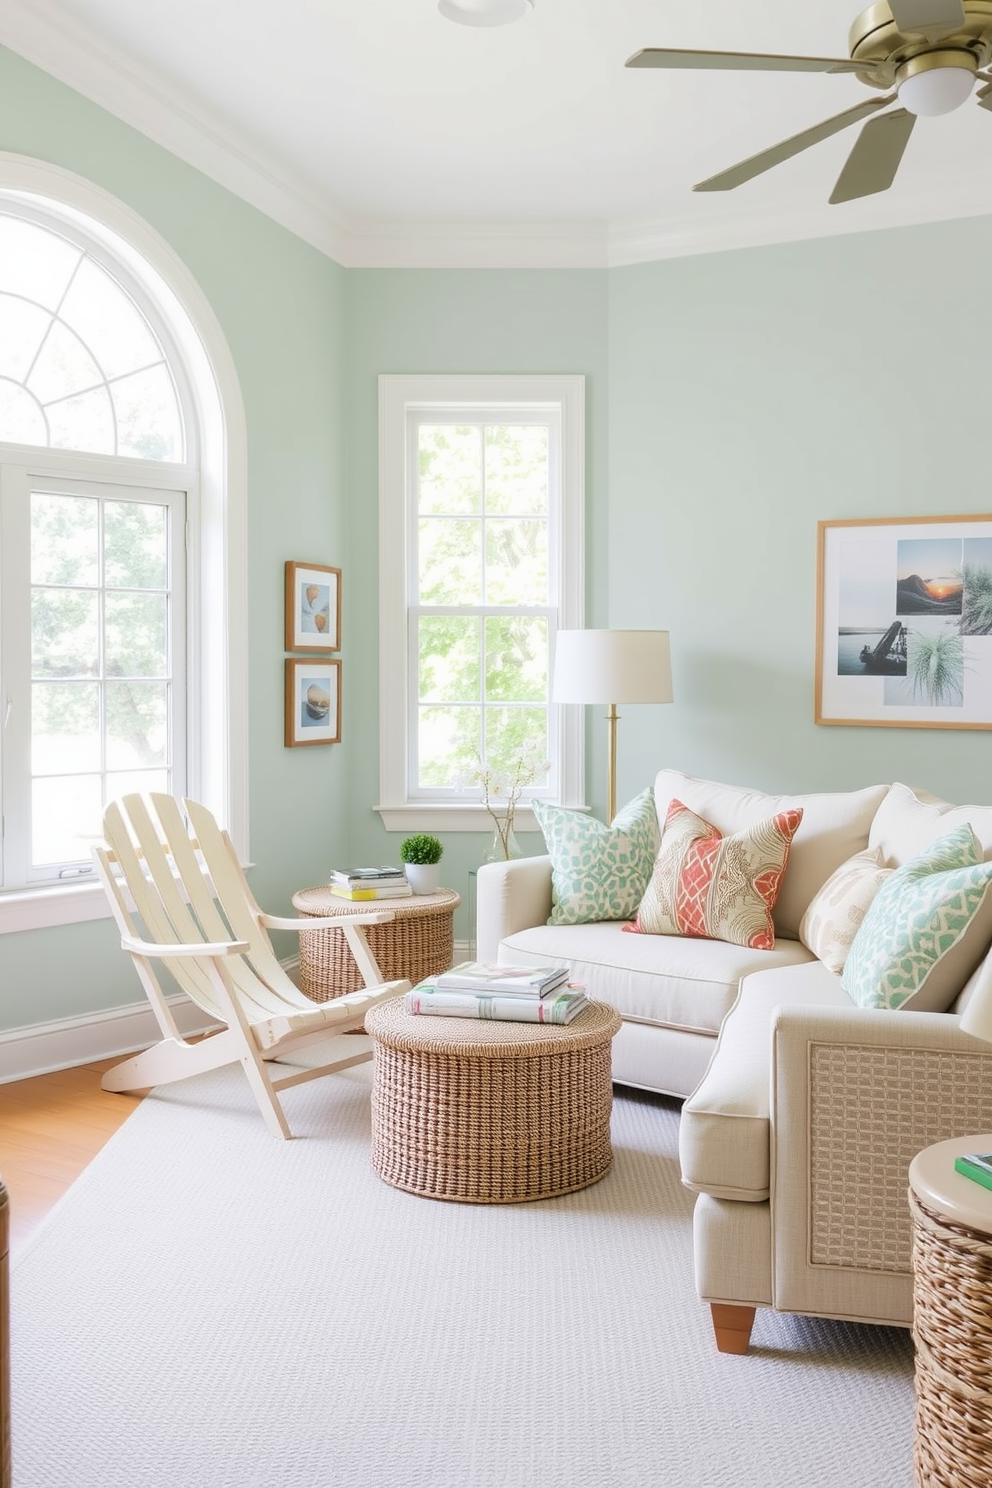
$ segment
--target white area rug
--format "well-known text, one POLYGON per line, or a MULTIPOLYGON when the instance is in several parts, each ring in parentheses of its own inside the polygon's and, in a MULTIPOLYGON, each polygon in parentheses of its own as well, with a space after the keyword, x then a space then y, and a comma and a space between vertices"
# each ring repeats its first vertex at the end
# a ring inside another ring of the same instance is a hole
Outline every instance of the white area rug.
POLYGON ((222 1071, 161 1090, 147 1099, 81 1177, 15 1262, 13 1278, 14 1488, 485 1488, 910 1488, 913 1412, 911 1343, 906 1332, 758 1314, 749 1357, 719 1356, 692 1282, 690 1196, 678 1183, 676 1103, 629 1092, 614 1102, 614 1170, 601 1184, 560 1199, 503 1208, 440 1203, 401 1193, 380 1182, 369 1166, 369 1065, 285 1093, 296 1141, 281 1144, 268 1134, 239 1070, 222 1071))

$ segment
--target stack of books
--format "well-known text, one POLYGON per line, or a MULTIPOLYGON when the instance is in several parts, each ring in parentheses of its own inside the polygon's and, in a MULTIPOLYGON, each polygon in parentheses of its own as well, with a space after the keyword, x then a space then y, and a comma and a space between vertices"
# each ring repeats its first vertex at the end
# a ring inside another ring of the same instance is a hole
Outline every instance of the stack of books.
POLYGON ((569 968, 555 965, 523 966, 503 966, 490 963, 465 962, 440 975, 421 982, 404 995, 406 1012, 502 1021, 518 1021, 560 1025, 569 1023, 589 1005, 582 986, 569 982, 569 968))
POLYGON ((334 869, 329 876, 329 887, 333 895, 352 901, 361 901, 408 897, 412 896, 412 890, 407 880, 403 869, 385 865, 380 867, 349 869, 334 869))

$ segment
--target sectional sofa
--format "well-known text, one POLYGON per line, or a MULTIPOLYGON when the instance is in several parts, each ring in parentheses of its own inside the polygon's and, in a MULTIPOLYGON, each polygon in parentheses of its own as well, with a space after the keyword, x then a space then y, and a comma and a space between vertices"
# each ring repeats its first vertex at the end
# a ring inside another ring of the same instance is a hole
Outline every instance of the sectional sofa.
POLYGON ((961 1031, 958 1016, 972 995, 992 982, 992 891, 963 938, 941 961, 940 987, 907 1009, 856 1007, 843 985, 837 960, 827 966, 799 936, 817 942, 804 922, 853 858, 868 853, 886 870, 904 866, 966 822, 973 829, 981 858, 992 859, 992 806, 956 806, 896 782, 848 792, 777 796, 664 770, 655 779, 655 800, 660 824, 675 799, 726 834, 737 833, 778 812, 803 808, 774 910, 775 947, 762 950, 687 936, 629 934, 618 920, 552 925, 552 863, 548 855, 488 865, 478 871, 478 956, 511 964, 564 960, 593 997, 614 1004, 624 1019, 614 1044, 614 1081, 683 1098, 680 1134, 681 1177, 697 1195, 694 1213, 695 1274, 699 1296, 711 1305, 719 1349, 746 1352, 756 1307, 789 1312, 905 1326, 912 1321, 911 1230, 906 1200, 908 1163, 918 1150, 947 1137, 992 1130, 992 1046, 961 1031))

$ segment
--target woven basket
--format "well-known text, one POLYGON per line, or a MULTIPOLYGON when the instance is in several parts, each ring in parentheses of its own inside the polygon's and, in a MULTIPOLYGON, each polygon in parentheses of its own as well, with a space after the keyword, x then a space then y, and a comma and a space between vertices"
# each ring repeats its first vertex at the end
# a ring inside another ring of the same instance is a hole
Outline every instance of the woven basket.
POLYGON ((372 1166, 391 1185, 422 1196, 473 1203, 511 1203, 550 1197, 581 1189, 603 1177, 611 1166, 610 1118, 612 1102, 611 1041, 622 1021, 613 1008, 595 1002, 570 1025, 560 1027, 406 1014, 399 998, 370 1009, 365 1027, 373 1039, 372 1166))
MULTIPOLYGON (((365 927, 366 940, 385 980, 407 979, 413 984, 450 968, 453 957, 453 915, 460 902, 459 894, 444 888, 434 894, 403 899, 350 903, 336 897, 325 886, 304 889, 293 895, 293 904, 301 914, 316 917, 358 915, 385 909, 395 914, 390 922, 365 927)), ((324 1002, 363 987, 363 979, 344 936, 332 930, 304 931, 300 933, 301 988, 313 1001, 324 1002)))
POLYGON ((914 1318, 917 1405, 914 1456, 916 1484, 924 1488, 988 1488, 992 1481, 992 1241, 990 1237, 937 1216, 924 1206, 911 1190, 909 1200, 913 1218, 914 1318))

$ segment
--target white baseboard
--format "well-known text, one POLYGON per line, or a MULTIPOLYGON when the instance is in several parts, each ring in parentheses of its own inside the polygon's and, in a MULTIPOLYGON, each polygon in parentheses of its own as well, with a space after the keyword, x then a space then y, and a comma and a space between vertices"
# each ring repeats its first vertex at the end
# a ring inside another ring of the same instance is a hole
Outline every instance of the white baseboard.
MULTIPOLYGON (((143 1002, 65 1019, 54 1020, 0 1032, 0 1084, 27 1078, 103 1059, 126 1055, 154 1044, 161 1036, 150 1004, 143 1002)), ((212 1026, 203 1011, 182 996, 169 1000, 179 1029, 185 1037, 197 1034, 212 1026)))
MULTIPOLYGON (((0 1031, 0 1084, 11 1082, 95 1061, 129 1054, 154 1044, 161 1035, 148 1002, 140 1002, 93 1013, 0 1031)), ((187 1037, 206 1031, 211 1025, 203 1011, 180 994, 169 1001, 180 1032, 187 1037)), ((294 955, 281 963, 293 980, 298 981, 299 957, 294 955)), ((468 959, 469 942, 460 940, 454 947, 455 961, 468 959)))

